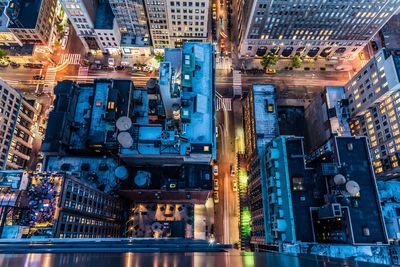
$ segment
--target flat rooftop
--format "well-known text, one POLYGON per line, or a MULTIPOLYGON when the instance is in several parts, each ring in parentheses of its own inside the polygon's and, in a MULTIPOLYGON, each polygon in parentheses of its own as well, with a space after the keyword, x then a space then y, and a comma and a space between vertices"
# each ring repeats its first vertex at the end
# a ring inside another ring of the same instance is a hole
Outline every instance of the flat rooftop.
POLYGON ((12 0, 9 5, 7 9, 7 14, 10 18, 10 23, 9 28, 23 28, 34 29, 36 26, 36 24, 40 10, 41 5, 43 0, 12 0))
POLYGON ((254 84, 253 89, 254 111, 255 129, 257 137, 256 139, 258 151, 265 148, 265 145, 271 141, 278 133, 278 122, 276 102, 276 90, 274 86, 270 84, 254 84))
POLYGON ((111 7, 109 3, 104 1, 101 1, 98 5, 96 12, 95 27, 93 28, 98 29, 109 29, 109 30, 113 29, 114 21, 114 15, 112 11, 111 7))
POLYGON ((47 156, 44 169, 49 172, 65 172, 80 179, 95 188, 103 187, 103 192, 110 192, 115 185, 116 187, 115 169, 119 166, 116 160, 112 158, 99 156, 47 156))
POLYGON ((126 158, 130 155, 139 155, 143 160, 146 156, 153 155, 164 156, 168 159, 173 160, 169 155, 175 156, 177 160, 192 161, 209 161, 216 155, 215 138, 215 93, 213 47, 211 43, 185 43, 183 49, 165 49, 165 61, 161 64, 158 84, 161 98, 165 112, 165 119, 157 124, 149 124, 148 116, 149 104, 148 106, 149 96, 147 91, 136 88, 133 94, 134 99, 135 123, 133 133, 131 133, 135 144, 129 148, 120 148, 120 155, 126 158))

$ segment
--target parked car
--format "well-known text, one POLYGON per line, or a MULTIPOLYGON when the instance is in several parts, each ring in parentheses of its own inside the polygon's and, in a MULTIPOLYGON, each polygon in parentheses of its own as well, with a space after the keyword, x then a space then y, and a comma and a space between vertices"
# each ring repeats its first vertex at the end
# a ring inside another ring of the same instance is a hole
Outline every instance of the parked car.
POLYGON ((126 68, 123 66, 119 65, 115 67, 115 70, 123 70, 126 68))
POLYGON ((236 174, 236 173, 235 169, 233 165, 231 165, 230 168, 230 172, 231 176, 235 176, 236 174))
POLYGON ((213 194, 213 200, 215 204, 219 203, 219 192, 218 191, 214 191, 213 194))
POLYGON ((232 190, 233 192, 237 192, 238 190, 238 184, 236 179, 232 180, 232 190))
POLYGON ((0 62, 0 67, 6 67, 10 64, 9 63, 7 60, 3 59, 1 59, 0 62))
POLYGON ((36 63, 32 65, 32 68, 38 69, 42 69, 44 65, 40 63, 36 63))
POLYGON ((11 61, 10 64, 11 67, 15 68, 19 68, 21 65, 21 64, 11 61))
POLYGON ((26 68, 33 68, 33 64, 31 63, 25 63, 23 66, 26 68))
POLYGON ((217 178, 214 178, 214 185, 213 183, 214 187, 214 190, 217 191, 219 190, 219 182, 217 178))
POLYGON ((218 169, 218 165, 214 165, 213 168, 213 172, 214 176, 218 176, 219 172, 218 169))

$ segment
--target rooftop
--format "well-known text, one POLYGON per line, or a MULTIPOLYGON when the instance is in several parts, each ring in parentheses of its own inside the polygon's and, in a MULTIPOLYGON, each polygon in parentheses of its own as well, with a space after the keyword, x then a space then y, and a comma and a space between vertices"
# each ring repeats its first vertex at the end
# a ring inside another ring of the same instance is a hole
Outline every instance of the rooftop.
POLYGON ((47 172, 64 172, 80 179, 94 188, 98 188, 105 192, 111 192, 117 184, 117 181, 115 177, 115 170, 119 165, 115 159, 108 157, 74 156, 47 156, 44 168, 47 172))
POLYGON ((10 18, 10 22, 9 27, 12 28, 23 28, 34 29, 36 26, 36 24, 40 10, 41 5, 43 0, 11 0, 7 8, 7 14, 10 18))
POLYGON ((108 1, 99 1, 99 3, 96 12, 95 27, 93 28, 98 29, 113 29, 114 21, 114 15, 112 11, 111 7, 108 1))
POLYGON ((276 102, 276 90, 274 86, 269 84, 253 84, 254 113, 255 127, 257 147, 257 150, 264 149, 265 145, 271 141, 277 135, 278 131, 278 124, 276 102))
POLYGON ((165 60, 161 65, 158 83, 151 86, 159 88, 160 96, 166 114, 158 114, 159 118, 165 118, 155 123, 149 122, 149 90, 135 88, 134 99, 135 120, 131 134, 134 142, 133 146, 120 149, 120 156, 128 160, 131 156, 140 155, 141 160, 151 155, 159 155, 167 160, 208 162, 216 155, 215 140, 214 101, 215 95, 213 46, 208 43, 185 43, 184 49, 165 49, 165 60))
POLYGON ((150 39, 148 36, 140 35, 135 35, 127 33, 123 33, 121 36, 121 47, 128 47, 126 48, 133 47, 138 47, 149 46, 150 44, 150 39))

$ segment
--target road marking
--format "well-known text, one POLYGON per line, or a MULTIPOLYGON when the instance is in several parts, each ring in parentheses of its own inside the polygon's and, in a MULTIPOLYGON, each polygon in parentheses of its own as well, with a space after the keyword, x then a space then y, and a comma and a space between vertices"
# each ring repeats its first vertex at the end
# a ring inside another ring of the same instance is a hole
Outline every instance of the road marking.
POLYGON ((68 64, 75 65, 79 65, 80 63, 81 55, 79 54, 62 54, 59 64, 61 65, 65 63, 68 64))
POLYGON ((55 82, 57 70, 58 69, 54 68, 49 67, 45 75, 43 92, 46 93, 53 93, 53 90, 55 86, 55 82))
POLYGON ((240 72, 241 71, 236 70, 234 71, 233 72, 233 90, 234 96, 241 96, 242 94, 242 76, 240 72))
POLYGON ((222 110, 227 111, 232 111, 232 100, 231 98, 227 98, 219 97, 217 95, 217 105, 216 110, 218 111, 222 110))
POLYGON ((88 77, 89 67, 83 67, 81 66, 78 71, 78 76, 77 80, 86 80, 88 77))

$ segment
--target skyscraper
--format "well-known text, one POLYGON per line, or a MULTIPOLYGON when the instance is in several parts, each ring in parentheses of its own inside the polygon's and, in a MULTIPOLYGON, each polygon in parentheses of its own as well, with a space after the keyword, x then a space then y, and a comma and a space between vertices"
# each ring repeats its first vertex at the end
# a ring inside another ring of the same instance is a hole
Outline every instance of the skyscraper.
POLYGON ((400 135, 398 110, 400 109, 400 69, 400 50, 394 50, 382 49, 345 85, 346 91, 346 96, 349 101, 349 108, 351 120, 350 127, 353 135, 364 135, 368 136, 373 162, 377 176, 384 178, 392 178, 399 177, 400 171, 399 167, 400 159, 399 155, 400 149, 400 135))
POLYGON ((262 56, 268 51, 287 57, 297 54, 302 56, 317 57, 315 56, 342 58, 350 57, 360 51, 363 47, 378 31, 400 8, 399 0, 384 0, 372 2, 368 0, 356 1, 336 1, 315 0, 309 1, 298 0, 288 1, 264 0, 253 0, 239 2, 239 32, 238 43, 241 56, 262 56))
POLYGON ((188 1, 177 0, 173 1, 169 0, 163 1, 146 0, 145 2, 152 40, 154 48, 175 47, 182 47, 183 42, 190 40, 193 41, 205 41, 208 37, 209 4, 209 1, 204 0, 188 1))
POLYGON ((33 128, 36 121, 39 111, 33 103, 23 98, 22 95, 3 81, 0 81, 0 94, 1 98, 0 105, 0 169, 22 169, 26 167, 31 156, 31 152, 33 141, 33 128))
POLYGON ((50 45, 53 34, 53 28, 57 1, 55 0, 40 1, 28 0, 12 0, 7 7, 5 12, 10 19, 8 27, 15 36, 24 44, 37 44, 46 46, 50 45))
POLYGON ((79 1, 59 0, 70 21, 82 43, 87 51, 92 50, 99 50, 111 52, 115 49, 118 49, 120 44, 120 33, 109 3, 106 1, 79 1))

